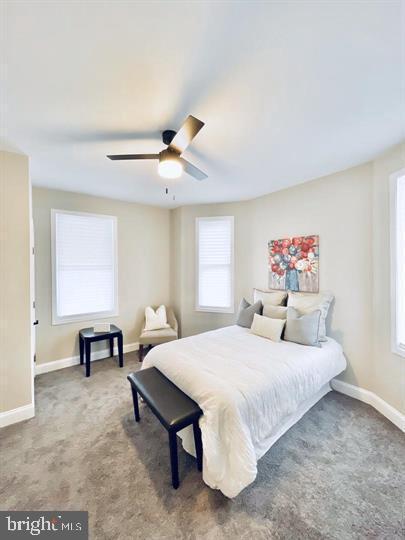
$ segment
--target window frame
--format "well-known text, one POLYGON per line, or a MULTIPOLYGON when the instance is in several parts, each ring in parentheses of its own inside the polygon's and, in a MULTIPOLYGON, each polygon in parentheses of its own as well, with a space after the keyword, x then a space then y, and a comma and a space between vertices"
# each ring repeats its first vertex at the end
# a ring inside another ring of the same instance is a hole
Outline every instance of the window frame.
POLYGON ((234 216, 212 216, 208 217, 195 217, 195 247, 196 245, 195 254, 195 311, 199 312, 216 313, 226 313, 230 314, 234 313, 235 295, 234 287, 235 281, 234 241, 234 216), (203 306, 199 305, 199 277, 200 272, 199 255, 199 223, 205 221, 220 221, 218 220, 229 221, 231 226, 231 260, 230 264, 231 276, 230 284, 231 294, 231 303, 229 307, 203 306))
POLYGON ((397 232, 398 224, 398 210, 397 206, 398 200, 398 183, 399 179, 405 176, 405 168, 390 175, 390 236, 391 258, 391 348, 393 353, 405 357, 405 344, 401 344, 397 333, 398 311, 398 268, 397 254, 399 249, 397 232))
POLYGON ((57 209, 51 209, 51 253, 52 275, 52 325, 68 324, 80 321, 88 321, 113 317, 119 316, 118 295, 118 253, 117 230, 117 216, 94 213, 82 212, 57 209), (76 315, 62 316, 57 315, 57 302, 56 293, 57 289, 56 260, 56 214, 68 214, 80 216, 103 218, 107 218, 111 219, 113 226, 114 258, 114 279, 113 283, 114 305, 113 309, 108 311, 100 312, 85 313, 76 315))

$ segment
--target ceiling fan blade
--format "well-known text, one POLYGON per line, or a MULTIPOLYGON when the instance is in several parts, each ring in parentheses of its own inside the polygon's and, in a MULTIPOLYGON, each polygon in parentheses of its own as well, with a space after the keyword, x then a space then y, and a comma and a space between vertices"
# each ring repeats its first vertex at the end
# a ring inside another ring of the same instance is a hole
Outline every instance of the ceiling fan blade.
POLYGON ((192 176, 196 179, 200 181, 205 179, 209 176, 203 172, 199 169, 183 158, 179 157, 178 160, 182 163, 184 172, 185 172, 192 176))
POLYGON ((179 154, 183 153, 184 151, 201 129, 205 123, 190 115, 189 115, 171 142, 168 148, 174 151, 179 154))
POLYGON ((112 160, 144 160, 155 159, 159 159, 159 154, 125 154, 123 155, 107 155, 107 159, 108 158, 112 160))

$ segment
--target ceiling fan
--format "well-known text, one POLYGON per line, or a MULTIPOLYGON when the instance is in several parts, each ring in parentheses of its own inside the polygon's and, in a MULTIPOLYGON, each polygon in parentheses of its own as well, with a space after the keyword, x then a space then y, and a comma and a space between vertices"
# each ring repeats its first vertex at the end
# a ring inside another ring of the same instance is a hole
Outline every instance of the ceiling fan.
POLYGON ((186 160, 180 156, 205 124, 193 116, 189 115, 177 133, 172 130, 166 130, 162 132, 162 141, 168 147, 157 154, 134 154, 112 155, 106 155, 110 160, 159 160, 158 171, 162 177, 171 179, 179 177, 183 171, 194 177, 196 180, 203 180, 208 177, 206 174, 186 160))

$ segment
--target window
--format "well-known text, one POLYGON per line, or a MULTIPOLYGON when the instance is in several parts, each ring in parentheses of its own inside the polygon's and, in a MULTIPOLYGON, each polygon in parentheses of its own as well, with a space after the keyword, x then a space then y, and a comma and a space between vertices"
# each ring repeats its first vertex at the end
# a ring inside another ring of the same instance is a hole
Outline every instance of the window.
POLYGON ((52 304, 53 324, 59 324, 81 320, 88 320, 118 315, 117 294, 116 217, 94 214, 71 212, 60 210, 51 210, 52 224, 52 304))
POLYGON ((405 169, 391 176, 391 235, 392 257, 392 321, 393 351, 398 354, 405 356, 405 169))
POLYGON ((196 218, 196 254, 197 258, 196 265, 197 272, 196 281, 196 311, 203 311, 232 313, 234 301, 233 284, 234 279, 233 234, 233 217, 222 217, 196 218))

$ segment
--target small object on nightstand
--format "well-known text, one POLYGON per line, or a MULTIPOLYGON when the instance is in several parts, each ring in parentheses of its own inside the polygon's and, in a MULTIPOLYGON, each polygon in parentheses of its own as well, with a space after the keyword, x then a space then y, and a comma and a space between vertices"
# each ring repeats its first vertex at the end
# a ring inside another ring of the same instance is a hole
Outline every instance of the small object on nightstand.
POLYGON ((111 328, 111 327, 110 323, 98 323, 94 324, 94 333, 99 333, 110 332, 111 328))

